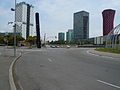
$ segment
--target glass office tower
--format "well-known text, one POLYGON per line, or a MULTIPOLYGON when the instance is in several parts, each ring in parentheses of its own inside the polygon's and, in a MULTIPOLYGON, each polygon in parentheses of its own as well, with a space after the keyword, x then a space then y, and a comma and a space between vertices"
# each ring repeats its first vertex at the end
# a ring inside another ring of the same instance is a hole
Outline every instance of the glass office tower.
POLYGON ((81 12, 74 13, 74 24, 73 26, 74 30, 73 28, 74 32, 74 41, 77 42, 83 41, 89 38, 89 13, 85 11, 79 11, 81 12))

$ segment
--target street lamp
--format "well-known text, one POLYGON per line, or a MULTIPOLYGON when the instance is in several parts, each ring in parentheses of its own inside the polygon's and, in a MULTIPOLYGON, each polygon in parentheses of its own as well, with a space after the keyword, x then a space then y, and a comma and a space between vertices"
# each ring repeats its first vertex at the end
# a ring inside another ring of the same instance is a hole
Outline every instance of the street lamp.
POLYGON ((15 9, 11 8, 11 11, 15 11, 15 9))
POLYGON ((16 3, 17 5, 16 0, 15 1, 15 9, 11 8, 12 9, 10 10, 15 12, 15 17, 14 30, 14 58, 16 55, 16 3))

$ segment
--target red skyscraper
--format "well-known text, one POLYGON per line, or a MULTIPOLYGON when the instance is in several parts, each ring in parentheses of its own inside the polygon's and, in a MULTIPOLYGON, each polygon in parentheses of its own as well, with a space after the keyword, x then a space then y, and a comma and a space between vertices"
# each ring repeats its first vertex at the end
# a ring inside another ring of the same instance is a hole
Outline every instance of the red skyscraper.
POLYGON ((103 36, 108 35, 108 34, 114 27, 114 22, 115 10, 110 9, 106 9, 108 10, 104 10, 102 13, 103 17, 103 36))

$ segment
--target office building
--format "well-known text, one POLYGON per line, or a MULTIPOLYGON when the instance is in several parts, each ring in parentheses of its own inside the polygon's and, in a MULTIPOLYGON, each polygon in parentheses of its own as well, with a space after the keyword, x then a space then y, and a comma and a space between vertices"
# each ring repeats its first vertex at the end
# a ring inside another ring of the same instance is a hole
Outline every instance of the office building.
POLYGON ((34 24, 33 19, 33 13, 34 15, 33 10, 33 6, 28 4, 24 2, 21 2, 17 4, 16 7, 16 21, 21 23, 21 25, 16 25, 16 32, 17 32, 21 33, 22 37, 26 38, 30 36, 32 36, 33 30, 33 22, 34 24))
POLYGON ((73 42, 74 35, 73 30, 74 29, 69 29, 67 33, 66 31, 66 41, 71 42, 73 42))
POLYGON ((103 19, 103 36, 108 35, 108 34, 114 27, 114 22, 115 10, 110 9, 106 9, 108 10, 104 10, 102 13, 103 19))
POLYGON ((85 11, 79 11, 81 12, 74 13, 74 24, 73 26, 74 30, 73 28, 74 32, 74 41, 77 42, 83 41, 89 38, 89 13, 85 11))
POLYGON ((65 41, 65 33, 61 32, 59 33, 58 34, 58 40, 61 41, 65 41))
MULTIPOLYGON (((1 33, 0 31, 0 37, 2 37, 10 35, 14 35, 14 33, 12 32, 7 32, 1 33)), ((20 33, 16 33, 16 35, 20 35, 20 33)))

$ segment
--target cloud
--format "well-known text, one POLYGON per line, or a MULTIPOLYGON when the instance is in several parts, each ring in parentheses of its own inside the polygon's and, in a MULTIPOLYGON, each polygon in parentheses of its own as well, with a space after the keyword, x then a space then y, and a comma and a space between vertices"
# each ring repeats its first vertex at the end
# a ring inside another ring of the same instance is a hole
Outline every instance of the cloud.
POLYGON ((98 16, 98 12, 99 8, 98 11, 95 7, 99 5, 93 4, 92 3, 92 2, 87 3, 86 1, 80 0, 82 1, 76 0, 51 0, 53 1, 47 0, 41 0, 34 6, 37 6, 37 10, 40 11, 41 15, 41 20, 42 18, 41 24, 42 22, 42 29, 44 34, 46 32, 51 35, 54 35, 53 32, 57 35, 57 33, 62 31, 65 32, 69 29, 72 28, 73 28, 73 13, 77 12, 78 11, 85 10, 89 12, 90 12, 90 32, 90 36, 98 35, 96 34, 91 34, 91 30, 92 32, 94 31, 99 33, 97 34, 101 33, 100 30, 102 28, 100 28, 102 26, 98 25, 97 24, 95 25, 100 27, 97 27, 92 27, 92 25, 94 26, 94 25, 91 21, 93 22, 97 22, 99 24, 102 22, 99 22, 98 21, 98 18, 101 19, 100 17, 101 17, 101 13, 99 13, 100 16, 98 16), (99 30, 99 31, 97 31, 98 29, 99 28, 99 30), (97 15, 96 13, 97 11, 97 15), (44 31, 45 29, 45 32, 44 31))
POLYGON ((36 7, 37 5, 37 11, 40 11, 41 15, 41 21, 42 19, 41 23, 43 24, 41 24, 43 34, 44 33, 48 33, 48 35, 54 35, 56 34, 56 36, 59 31, 63 31, 65 32, 68 28, 72 28, 72 11, 70 11, 72 4, 70 1, 66 0, 65 1, 61 0, 62 1, 58 0, 55 0, 51 1, 47 0, 43 1, 44 0, 37 2, 36 7), (63 2, 65 3, 62 3, 63 2), (54 31, 54 34, 53 33, 54 31))
POLYGON ((108 7, 119 8, 120 0, 109 0, 108 4, 109 2, 108 7))
MULTIPOLYGON (((93 37, 102 35, 102 11, 105 9, 112 8, 116 10, 115 26, 116 25, 120 23, 118 18, 120 18, 120 13, 119 6, 120 0, 98 0, 100 1, 94 0, 22 0, 30 4, 33 4, 35 13, 36 11, 40 13, 40 17, 41 29, 42 35, 46 32, 48 37, 55 36, 56 36, 58 32, 62 32, 60 31, 66 32, 68 29, 73 28, 73 13, 83 10, 90 12, 90 37, 93 37)), ((3 19, 1 20, 0 21, 0 30, 6 30, 7 28, 6 23, 11 20, 14 20, 13 12, 10 12, 9 8, 14 5, 14 2, 12 2, 11 5, 10 4, 8 9, 4 7, 8 5, 4 4, 1 5, 0 3, 0 12, 4 12, 2 13, 0 13, 0 19, 3 19)), ((16 2, 20 2, 21 0, 16 0, 18 1, 16 2)), ((7 2, 10 0, 4 0, 7 2)))
POLYGON ((1 13, 0 14, 0 31, 5 31, 3 32, 8 31, 8 32, 12 31, 11 28, 12 26, 9 27, 8 24, 8 22, 13 21, 14 13, 10 11, 9 7, 8 9, 1 7, 0 8, 0 12, 3 12, 1 13))

